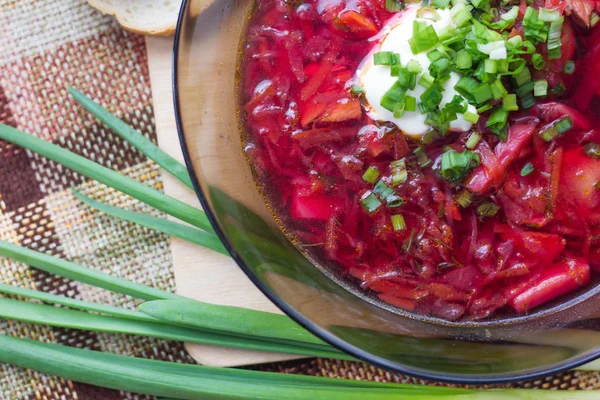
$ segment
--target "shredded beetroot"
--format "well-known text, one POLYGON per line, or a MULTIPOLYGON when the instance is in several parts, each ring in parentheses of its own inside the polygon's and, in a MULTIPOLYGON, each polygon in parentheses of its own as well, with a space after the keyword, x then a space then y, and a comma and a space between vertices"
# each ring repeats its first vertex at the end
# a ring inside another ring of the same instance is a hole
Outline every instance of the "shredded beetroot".
MULTIPOLYGON (((600 143, 599 112, 593 110, 600 84, 597 69, 600 62, 600 32, 597 27, 589 33, 568 19, 564 22, 562 59, 548 62, 542 71, 534 71, 534 79, 547 78, 550 86, 565 85, 567 101, 554 97, 525 112, 512 114, 505 143, 485 129, 485 117, 478 124, 482 138, 474 149, 482 163, 468 175, 463 185, 474 195, 472 204, 462 208, 455 200, 459 190, 439 175, 440 158, 445 148, 464 149, 469 133, 453 133, 423 148, 432 165, 424 169, 418 166, 413 152, 418 145, 393 126, 372 121, 362 109, 359 97, 351 93, 349 82, 374 43, 366 39, 378 33, 392 14, 386 10, 386 0, 260 0, 247 34, 242 84, 245 120, 248 134, 248 152, 269 200, 278 208, 286 229, 312 247, 321 261, 384 302, 409 311, 452 320, 475 320, 512 312, 521 314, 586 286, 600 266, 600 160, 584 153, 584 145, 600 143), (393 174, 389 163, 405 157, 409 180, 393 189, 404 202, 399 210, 383 206, 369 214, 359 202, 374 186, 361 179, 367 167, 376 167, 385 180, 393 174), (548 143, 540 138, 539 131, 568 115, 575 124, 571 132, 548 143), (401 210, 407 229, 394 231, 390 218, 401 210), (484 217, 476 210, 484 202, 497 206, 498 213, 484 217), (572 59, 576 62, 575 74, 563 75, 565 62, 572 59), (524 176, 520 171, 529 163, 534 170, 524 176)), ((535 5, 567 10, 563 0, 536 0, 535 5)), ((517 23, 513 34, 522 33, 522 27, 517 23)))

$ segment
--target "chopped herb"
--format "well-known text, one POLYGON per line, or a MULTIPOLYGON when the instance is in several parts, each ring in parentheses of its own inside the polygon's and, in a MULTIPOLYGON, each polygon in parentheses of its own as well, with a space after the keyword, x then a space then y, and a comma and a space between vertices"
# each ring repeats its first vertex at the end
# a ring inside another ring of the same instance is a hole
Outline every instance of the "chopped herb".
POLYGON ((480 159, 478 154, 469 150, 459 153, 454 150, 449 150, 442 155, 441 164, 441 174, 443 178, 452 183, 457 183, 463 180, 471 170, 480 164, 480 159))
POLYGON ((395 232, 401 231, 406 229, 406 223, 402 214, 396 214, 398 215, 393 215, 391 218, 393 228, 395 232))
POLYGON ((379 169, 375 166, 370 166, 365 172, 362 177, 363 180, 369 183, 373 184, 376 182, 380 175, 380 173, 379 169))
POLYGON ((368 213, 372 213, 376 211, 382 204, 380 200, 376 197, 374 193, 370 191, 367 191, 363 196, 360 201, 360 202, 362 206, 368 213))
POLYGON ((528 162, 523 167, 520 173, 521 176, 524 177, 530 175, 534 170, 532 163, 528 162))

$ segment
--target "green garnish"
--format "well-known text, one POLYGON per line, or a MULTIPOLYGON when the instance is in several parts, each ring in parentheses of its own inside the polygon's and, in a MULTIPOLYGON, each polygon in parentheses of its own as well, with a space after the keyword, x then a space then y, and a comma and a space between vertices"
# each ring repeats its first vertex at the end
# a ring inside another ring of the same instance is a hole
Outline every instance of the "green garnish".
POLYGON ((480 164, 480 159, 478 154, 474 152, 466 150, 461 153, 459 153, 454 150, 449 150, 442 155, 441 164, 441 174, 443 178, 452 183, 459 183, 466 177, 471 170, 480 164))
POLYGON ((389 187, 383 180, 379 180, 373 189, 373 193, 374 193, 379 196, 379 198, 384 200, 395 193, 394 189, 389 187))
POLYGON ((561 49, 562 45, 561 39, 562 31, 562 26, 564 21, 563 17, 551 21, 548 36, 548 42, 547 46, 549 59, 558 59, 562 57, 562 53, 561 49))
POLYGON ((396 214, 391 217, 391 218, 393 229, 396 232, 404 230, 407 228, 404 218, 402 214, 396 214))
POLYGON ((596 159, 600 159, 600 144, 596 143, 587 143, 584 148, 584 150, 585 154, 596 159))
POLYGON ((477 214, 483 217, 490 217, 496 215, 500 208, 501 207, 496 204, 488 201, 481 203, 477 208, 477 214))
POLYGON ((469 191, 465 189, 454 198, 454 199, 461 207, 466 208, 471 205, 472 199, 472 195, 469 191))
POLYGON ((351 93, 357 95, 363 94, 365 93, 365 89, 362 87, 357 85, 353 85, 351 88, 351 93))
POLYGON ((572 120, 570 116, 564 116, 543 129, 540 133, 540 137, 545 141, 548 142, 570 130, 574 125, 572 120))
POLYGON ((405 7, 404 3, 399 0, 386 0, 385 6, 387 11, 400 11, 404 9, 405 7))
POLYGON ((408 177, 408 173, 406 168, 406 164, 404 159, 403 159, 392 162, 390 165, 390 167, 392 174, 392 186, 397 186, 406 181, 408 177))
POLYGON ((548 82, 545 79, 541 80, 534 81, 534 96, 538 97, 542 97, 547 96, 548 88, 548 82))
POLYGON ((400 60, 400 58, 399 54, 387 51, 383 52, 380 52, 374 53, 374 65, 384 65, 388 66, 392 65, 399 64, 400 60))
POLYGON ((408 40, 412 51, 415 55, 431 49, 439 43, 439 39, 434 27, 430 25, 424 28, 417 32, 414 32, 412 37, 408 40))
POLYGON ((537 70, 541 70, 545 65, 545 61, 542 55, 538 53, 536 53, 532 55, 531 60, 533 67, 537 70))
POLYGON ((575 70, 575 65, 574 61, 570 60, 569 60, 565 62, 564 73, 567 74, 573 74, 575 70))
POLYGON ((473 132, 469 137, 465 145, 467 149, 473 150, 478 144, 482 137, 477 132, 473 132))
POLYGON ((375 195, 372 191, 367 191, 362 197, 360 201, 360 202, 362 206, 368 213, 372 213, 376 211, 382 204, 381 202, 375 195))
POLYGON ((413 151, 413 152, 417 157, 417 161, 420 167, 425 167, 431 164, 431 160, 428 157, 423 146, 420 146, 413 151))
POLYGON ((520 173, 521 176, 524 177, 530 175, 534 170, 532 163, 528 162, 523 167, 520 173))
POLYGON ((379 169, 375 166, 370 166, 364 173, 362 177, 362 179, 366 182, 373 184, 376 182, 380 175, 380 173, 379 169))

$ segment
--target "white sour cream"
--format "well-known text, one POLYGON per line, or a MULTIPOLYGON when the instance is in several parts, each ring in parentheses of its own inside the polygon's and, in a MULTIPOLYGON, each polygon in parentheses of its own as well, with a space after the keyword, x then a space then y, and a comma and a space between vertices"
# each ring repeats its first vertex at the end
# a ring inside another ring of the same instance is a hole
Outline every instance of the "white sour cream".
MULTIPOLYGON (((412 51, 408 40, 413 36, 413 24, 415 20, 424 21, 438 32, 443 28, 453 24, 449 9, 443 10, 436 10, 440 18, 436 21, 417 18, 417 10, 422 6, 418 4, 412 4, 387 23, 383 30, 378 43, 371 52, 366 56, 357 72, 357 82, 364 89, 367 102, 367 110, 371 118, 378 121, 386 121, 394 123, 405 134, 417 139, 429 131, 429 127, 425 122, 427 115, 420 112, 417 106, 416 112, 405 112, 401 118, 395 118, 393 113, 381 106, 381 99, 396 81, 396 77, 391 76, 389 66, 374 66, 373 54, 382 51, 389 51, 400 54, 401 65, 405 66, 411 60, 416 60, 420 65, 423 72, 427 72, 431 63, 428 58, 426 52, 415 55, 412 51)), ((458 93, 453 89, 462 75, 451 71, 450 77, 443 85, 444 92, 440 107, 450 102, 458 93)), ((450 123, 450 129, 454 131, 469 131, 473 124, 464 119, 462 114, 458 114, 457 119, 450 123)), ((417 84, 414 90, 408 90, 406 94, 415 97, 418 101, 425 88, 417 84)), ((475 106, 469 105, 468 111, 477 115, 475 106)))

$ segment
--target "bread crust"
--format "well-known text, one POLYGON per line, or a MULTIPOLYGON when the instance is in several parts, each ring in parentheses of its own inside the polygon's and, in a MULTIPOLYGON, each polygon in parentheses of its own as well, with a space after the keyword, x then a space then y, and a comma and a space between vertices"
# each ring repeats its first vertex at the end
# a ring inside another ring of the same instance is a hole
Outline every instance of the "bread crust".
POLYGON ((146 26, 141 26, 125 16, 117 10, 112 7, 103 0, 87 0, 90 5, 105 14, 113 16, 116 18, 120 25, 129 31, 142 35, 161 36, 171 36, 175 33, 177 20, 177 14, 174 15, 174 19, 167 24, 163 24, 163 26, 150 25, 146 26))

